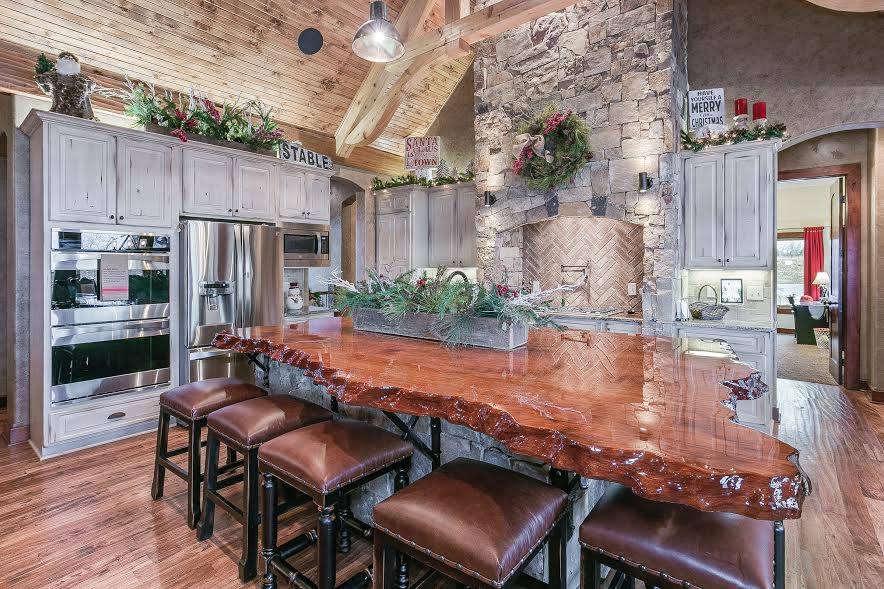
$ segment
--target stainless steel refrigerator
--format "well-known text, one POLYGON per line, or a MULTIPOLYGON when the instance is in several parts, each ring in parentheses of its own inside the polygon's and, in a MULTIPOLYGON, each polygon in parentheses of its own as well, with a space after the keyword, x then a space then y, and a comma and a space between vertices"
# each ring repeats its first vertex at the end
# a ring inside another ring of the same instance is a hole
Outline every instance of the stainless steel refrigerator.
POLYGON ((247 361, 239 354, 215 349, 210 346, 216 333, 234 328, 281 324, 283 315, 282 256, 280 230, 274 226, 199 220, 183 220, 181 224, 181 319, 182 383, 222 376, 248 377, 250 372, 247 361))

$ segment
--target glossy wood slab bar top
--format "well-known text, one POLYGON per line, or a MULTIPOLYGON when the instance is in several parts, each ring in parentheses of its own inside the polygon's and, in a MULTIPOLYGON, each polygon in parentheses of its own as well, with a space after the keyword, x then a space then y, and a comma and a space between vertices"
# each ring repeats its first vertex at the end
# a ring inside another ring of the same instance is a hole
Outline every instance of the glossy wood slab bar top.
POLYGON ((344 403, 421 416, 435 416, 489 435, 505 444, 513 452, 542 460, 557 468, 625 484, 643 497, 689 505, 702 510, 730 512, 771 520, 799 517, 810 484, 798 466, 796 449, 766 434, 734 422, 733 401, 765 395, 767 387, 751 367, 734 361, 728 349, 720 343, 608 333, 532 330, 527 347, 510 352, 477 348, 447 348, 435 342, 354 331, 349 319, 328 318, 282 327, 256 327, 216 336, 214 346, 247 353, 259 353, 304 370, 344 403))

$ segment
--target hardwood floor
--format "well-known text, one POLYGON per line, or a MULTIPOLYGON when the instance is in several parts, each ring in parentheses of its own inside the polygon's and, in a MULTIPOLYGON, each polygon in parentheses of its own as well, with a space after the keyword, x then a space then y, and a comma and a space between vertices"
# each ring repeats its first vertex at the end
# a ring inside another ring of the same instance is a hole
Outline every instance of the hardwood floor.
MULTIPOLYGON (((239 549, 239 527, 219 509, 213 539, 200 544, 185 523, 185 482, 167 474, 165 499, 155 502, 150 499, 154 434, 148 434, 41 462, 27 445, 0 448, 0 577, 0 587, 43 588, 212 588, 243 587, 237 580, 236 561, 239 549)), ((792 588, 880 587, 884 578, 884 406, 872 405, 865 394, 842 390, 837 387, 782 380, 778 381, 782 421, 777 435, 801 450, 801 463, 814 482, 814 493, 806 500, 802 520, 787 522, 787 587, 792 588)), ((354 571, 370 559, 365 545, 346 559, 354 571)), ((294 515, 292 522, 282 529, 294 534, 313 515, 307 511, 294 515)), ((185 441, 181 431, 175 432, 175 444, 185 441)))

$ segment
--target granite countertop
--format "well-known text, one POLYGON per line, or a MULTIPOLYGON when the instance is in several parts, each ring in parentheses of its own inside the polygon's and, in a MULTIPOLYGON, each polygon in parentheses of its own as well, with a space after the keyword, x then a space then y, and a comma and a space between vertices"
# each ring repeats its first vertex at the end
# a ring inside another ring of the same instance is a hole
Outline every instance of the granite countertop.
POLYGON ((696 327, 716 329, 731 329, 749 331, 763 332, 767 333, 776 331, 776 323, 771 320, 756 319, 752 320, 724 318, 720 320, 702 320, 692 319, 678 322, 679 327, 696 327))
POLYGON ((643 315, 641 311, 631 314, 624 312, 610 314, 594 312, 582 312, 575 310, 566 310, 564 311, 554 311, 550 313, 553 317, 572 318, 595 320, 606 320, 641 323, 643 320, 643 315))

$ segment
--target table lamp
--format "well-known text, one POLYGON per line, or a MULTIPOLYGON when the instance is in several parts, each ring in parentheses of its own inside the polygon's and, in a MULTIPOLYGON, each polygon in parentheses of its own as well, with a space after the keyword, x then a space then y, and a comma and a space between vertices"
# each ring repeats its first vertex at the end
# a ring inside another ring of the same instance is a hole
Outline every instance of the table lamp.
POLYGON ((812 283, 812 284, 820 287, 820 298, 823 299, 827 297, 828 291, 828 287, 830 284, 830 278, 827 272, 823 271, 819 271, 816 275, 812 283))

